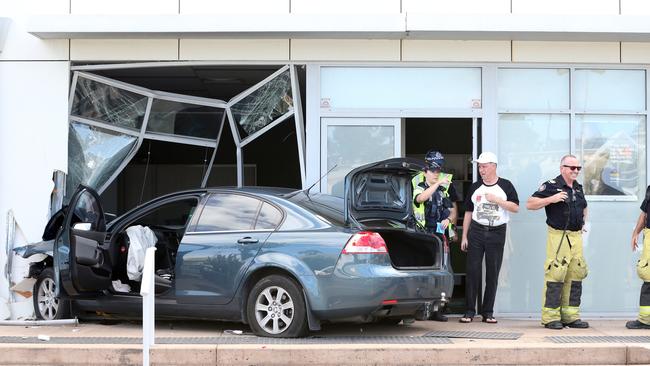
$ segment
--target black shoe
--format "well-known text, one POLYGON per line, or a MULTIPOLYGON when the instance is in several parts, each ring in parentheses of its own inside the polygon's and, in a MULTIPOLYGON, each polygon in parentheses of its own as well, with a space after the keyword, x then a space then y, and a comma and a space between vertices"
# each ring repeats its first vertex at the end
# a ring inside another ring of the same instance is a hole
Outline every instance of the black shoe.
POLYGON ((561 321, 552 321, 544 325, 544 327, 550 329, 559 330, 564 328, 564 326, 561 321))
POLYGON ((626 328, 631 329, 650 329, 650 325, 643 323, 638 320, 633 320, 635 321, 628 321, 626 324, 626 328))
POLYGON ((436 311, 432 313, 432 314, 429 318, 429 320, 442 322, 446 322, 448 321, 448 317, 444 315, 441 312, 437 311, 436 311))
POLYGON ((583 321, 579 319, 569 323, 564 323, 564 326, 566 326, 570 328, 580 328, 582 329, 589 328, 589 323, 583 321))

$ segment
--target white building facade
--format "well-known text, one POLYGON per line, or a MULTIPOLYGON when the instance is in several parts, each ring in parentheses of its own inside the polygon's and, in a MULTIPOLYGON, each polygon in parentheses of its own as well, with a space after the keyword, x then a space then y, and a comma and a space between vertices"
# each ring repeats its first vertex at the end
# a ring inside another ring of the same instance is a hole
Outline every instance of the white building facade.
MULTIPOLYGON (((11 258, 10 247, 38 241, 50 213, 53 171, 70 172, 68 147, 71 124, 89 120, 72 112, 77 81, 84 73, 142 88, 142 94, 155 93, 155 70, 162 70, 161 78, 175 78, 185 68, 246 69, 247 75, 258 69, 291 71, 295 137, 277 143, 297 142, 299 186, 307 187, 316 182, 319 190, 340 195, 342 178, 351 168, 383 158, 421 155, 423 151, 414 147, 419 127, 428 123, 451 131, 467 148, 449 154, 457 180, 470 182, 475 175, 468 161, 483 151, 494 151, 500 159, 499 173, 515 183, 523 207, 510 223, 495 310, 501 314, 538 314, 541 306, 545 236, 544 212, 526 212, 522 203, 545 180, 559 175, 559 159, 568 152, 577 155, 585 168, 579 179, 584 182, 589 202, 589 227, 585 239, 585 255, 591 272, 583 284, 583 312, 597 316, 630 316, 637 310, 641 281, 637 278, 635 265, 638 254, 630 250, 630 238, 648 182, 647 134, 650 58, 650 4, 641 0, 469 0, 447 1, 401 0, 249 0, 227 1, 189 0, 29 0, 18 2, 0 0, 0 221, 2 225, 0 262, 15 264, 0 287, 3 317, 28 317, 32 299, 9 289, 25 271, 25 264, 11 258), (147 76, 146 86, 137 82, 147 76)), ((183 100, 221 108, 238 101, 236 92, 219 105, 195 95, 183 100)), ((238 183, 246 183, 246 161, 237 155, 238 183)), ((159 138, 161 140, 211 148, 208 141, 159 138)), ((234 136, 236 148, 245 155, 245 136, 234 136)), ((234 131, 237 118, 229 115, 230 126, 234 131)), ((261 76, 252 86, 267 79, 261 76)))

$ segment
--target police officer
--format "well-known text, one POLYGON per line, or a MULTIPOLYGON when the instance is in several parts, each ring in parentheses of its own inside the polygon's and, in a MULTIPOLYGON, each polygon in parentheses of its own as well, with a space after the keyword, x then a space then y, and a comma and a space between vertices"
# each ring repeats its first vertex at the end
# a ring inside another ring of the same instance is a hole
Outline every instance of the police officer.
POLYGON ((643 247, 641 256, 637 263, 637 272, 640 278, 644 281, 641 288, 640 299, 639 315, 637 320, 627 322, 625 326, 629 329, 650 329, 650 238, 650 223, 648 220, 648 213, 650 209, 649 200, 650 202, 650 185, 646 190, 645 198, 641 205, 641 210, 636 225, 632 234, 632 250, 636 251, 638 244, 637 242, 639 234, 643 231, 643 247))
MULTIPOLYGON (((458 199, 456 191, 447 176, 440 177, 441 171, 444 164, 444 157, 439 151, 431 150, 425 156, 425 165, 424 170, 412 178, 413 192, 413 208, 417 226, 421 229, 440 238, 445 247, 445 252, 448 256, 449 249, 447 240, 449 233, 454 229, 449 225, 454 222, 457 215, 456 207, 455 203, 458 199)), ((442 314, 442 308, 432 314, 431 320, 442 321, 448 321, 447 317, 442 314)))
POLYGON ((547 238, 543 300, 542 311, 542 324, 548 329, 561 329, 565 326, 573 328, 588 328, 589 324, 581 320, 579 311, 582 289, 582 281, 587 275, 587 266, 583 254, 582 234, 587 214, 587 204, 582 186, 576 180, 582 167, 574 155, 566 155, 561 159, 560 168, 560 175, 542 184, 537 191, 528 199, 526 207, 530 210, 536 210, 544 207, 546 212, 548 229, 547 238))

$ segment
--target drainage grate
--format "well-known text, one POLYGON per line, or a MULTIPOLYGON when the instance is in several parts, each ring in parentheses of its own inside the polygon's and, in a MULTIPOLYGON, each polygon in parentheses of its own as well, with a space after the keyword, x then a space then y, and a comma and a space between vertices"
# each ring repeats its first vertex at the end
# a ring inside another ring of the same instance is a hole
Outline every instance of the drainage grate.
POLYGON ((650 343, 650 336, 547 336, 546 339, 555 343, 650 343))
POLYGON ((486 339, 514 340, 518 339, 523 333, 490 332, 466 331, 432 331, 422 335, 425 337, 436 337, 459 338, 486 339))
MULTIPOLYGON (((365 337, 319 337, 299 338, 295 339, 291 338, 268 338, 252 336, 242 336, 238 337, 164 337, 156 338, 156 344, 297 344, 301 345, 316 344, 451 344, 450 340, 446 338, 423 337, 417 336, 387 336, 365 337)), ((5 336, 0 338, 0 343, 24 343, 28 344, 39 343, 62 344, 141 344, 143 339, 136 337, 51 337, 49 341, 44 341, 40 340, 36 337, 25 337, 5 336)))

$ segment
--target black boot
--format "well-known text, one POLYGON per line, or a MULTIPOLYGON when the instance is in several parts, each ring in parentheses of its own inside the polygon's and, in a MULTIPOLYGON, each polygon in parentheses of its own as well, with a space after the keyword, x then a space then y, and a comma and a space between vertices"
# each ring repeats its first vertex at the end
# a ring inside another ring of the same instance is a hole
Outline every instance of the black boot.
POLYGON ((564 327, 561 321, 552 321, 544 325, 544 327, 549 329, 558 330, 563 329, 564 327))
POLYGON ((631 329, 650 329, 650 325, 643 323, 638 320, 633 320, 635 321, 628 321, 626 324, 626 328, 631 329))
POLYGON ((429 318, 430 320, 442 322, 446 322, 448 321, 448 317, 443 314, 439 311, 434 311, 429 318))
POLYGON ((564 326, 566 326, 570 328, 580 328, 582 329, 589 328, 589 323, 587 322, 585 322, 579 319, 576 320, 570 323, 564 323, 564 326))

